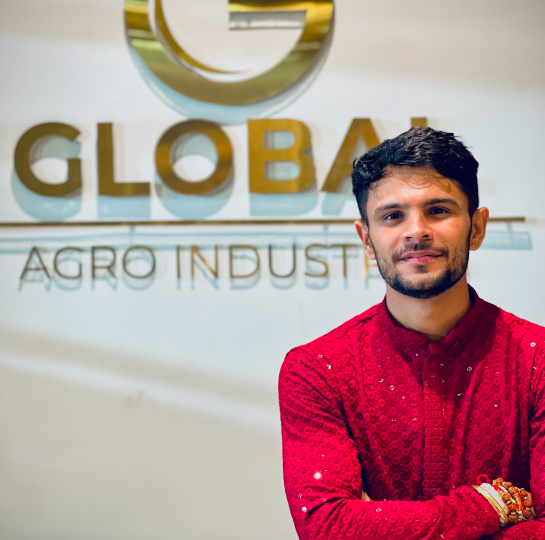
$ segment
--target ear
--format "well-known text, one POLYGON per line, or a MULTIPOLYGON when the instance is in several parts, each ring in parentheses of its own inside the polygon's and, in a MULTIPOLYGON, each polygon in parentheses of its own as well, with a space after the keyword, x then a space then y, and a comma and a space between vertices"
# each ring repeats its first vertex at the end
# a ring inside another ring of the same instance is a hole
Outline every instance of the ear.
POLYGON ((487 207, 483 207, 476 210, 472 218, 472 230, 470 240, 470 250, 477 250, 481 245, 485 237, 486 231, 486 227, 488 222, 489 216, 489 211, 487 207))
POLYGON ((367 258, 371 260, 376 260, 375 252, 370 239, 369 228, 364 221, 360 219, 355 222, 356 231, 362 242, 367 258))

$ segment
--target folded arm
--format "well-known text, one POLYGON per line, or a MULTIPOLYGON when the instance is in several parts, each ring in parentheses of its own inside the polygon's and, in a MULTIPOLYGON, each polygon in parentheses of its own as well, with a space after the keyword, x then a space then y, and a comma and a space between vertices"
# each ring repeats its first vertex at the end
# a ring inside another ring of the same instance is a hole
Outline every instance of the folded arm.
MULTIPOLYGON (((492 536, 490 540, 515 540, 526 539, 545 540, 545 346, 537 350, 533 366, 533 375, 531 390, 532 413, 530 423, 530 465, 531 483, 529 487, 535 507, 536 517, 534 521, 523 522, 502 530, 492 536)), ((520 486, 526 489, 528 486, 520 486)))
POLYGON ((470 487, 459 487, 446 496, 437 496, 427 501, 363 501, 362 475, 356 447, 350 435, 331 370, 317 362, 304 351, 295 349, 286 357, 280 373, 279 386, 284 468, 284 482, 289 505, 300 540, 358 540, 387 538, 391 540, 447 539, 472 540, 496 533, 500 525, 498 515, 486 499, 470 487))

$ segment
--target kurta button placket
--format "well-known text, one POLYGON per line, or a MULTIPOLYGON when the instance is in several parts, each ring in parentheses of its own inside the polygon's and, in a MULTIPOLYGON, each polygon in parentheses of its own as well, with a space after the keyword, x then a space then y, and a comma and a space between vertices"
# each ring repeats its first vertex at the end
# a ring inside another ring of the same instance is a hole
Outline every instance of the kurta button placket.
POLYGON ((424 417, 424 460, 422 490, 422 495, 427 499, 444 493, 445 459, 445 434, 444 417, 441 413, 441 406, 442 384, 439 377, 439 365, 444 359, 444 354, 435 343, 430 343, 429 348, 430 353, 424 364, 423 369, 424 417))

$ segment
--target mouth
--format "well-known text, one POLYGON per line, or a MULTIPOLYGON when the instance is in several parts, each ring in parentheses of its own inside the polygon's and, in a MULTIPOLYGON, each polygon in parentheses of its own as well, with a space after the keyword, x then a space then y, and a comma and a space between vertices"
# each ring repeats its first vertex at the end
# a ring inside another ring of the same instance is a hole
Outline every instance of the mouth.
POLYGON ((442 255, 434 251, 413 251, 405 254, 401 257, 400 261, 411 264, 419 264, 417 265, 427 264, 438 258, 442 256, 442 255))

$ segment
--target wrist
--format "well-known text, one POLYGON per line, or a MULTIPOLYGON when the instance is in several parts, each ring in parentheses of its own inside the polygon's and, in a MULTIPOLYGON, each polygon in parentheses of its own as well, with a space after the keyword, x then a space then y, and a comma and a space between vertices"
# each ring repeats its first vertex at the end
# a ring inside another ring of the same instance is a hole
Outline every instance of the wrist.
MULTIPOLYGON (((508 513, 505 511, 503 502, 503 500, 501 504, 492 493, 490 493, 481 483, 481 486, 472 486, 474 490, 484 497, 496 512, 498 515, 501 527, 506 527, 509 522, 508 517, 508 513)), ((493 491, 495 489, 491 486, 490 486, 493 491)))
POLYGON ((479 486, 471 486, 482 495, 494 507, 500 518, 501 525, 506 526, 530 520, 535 519, 535 514, 533 510, 533 505, 531 493, 516 487, 510 482, 506 482, 501 478, 495 479, 491 485, 488 476, 480 474, 477 480, 479 486))

